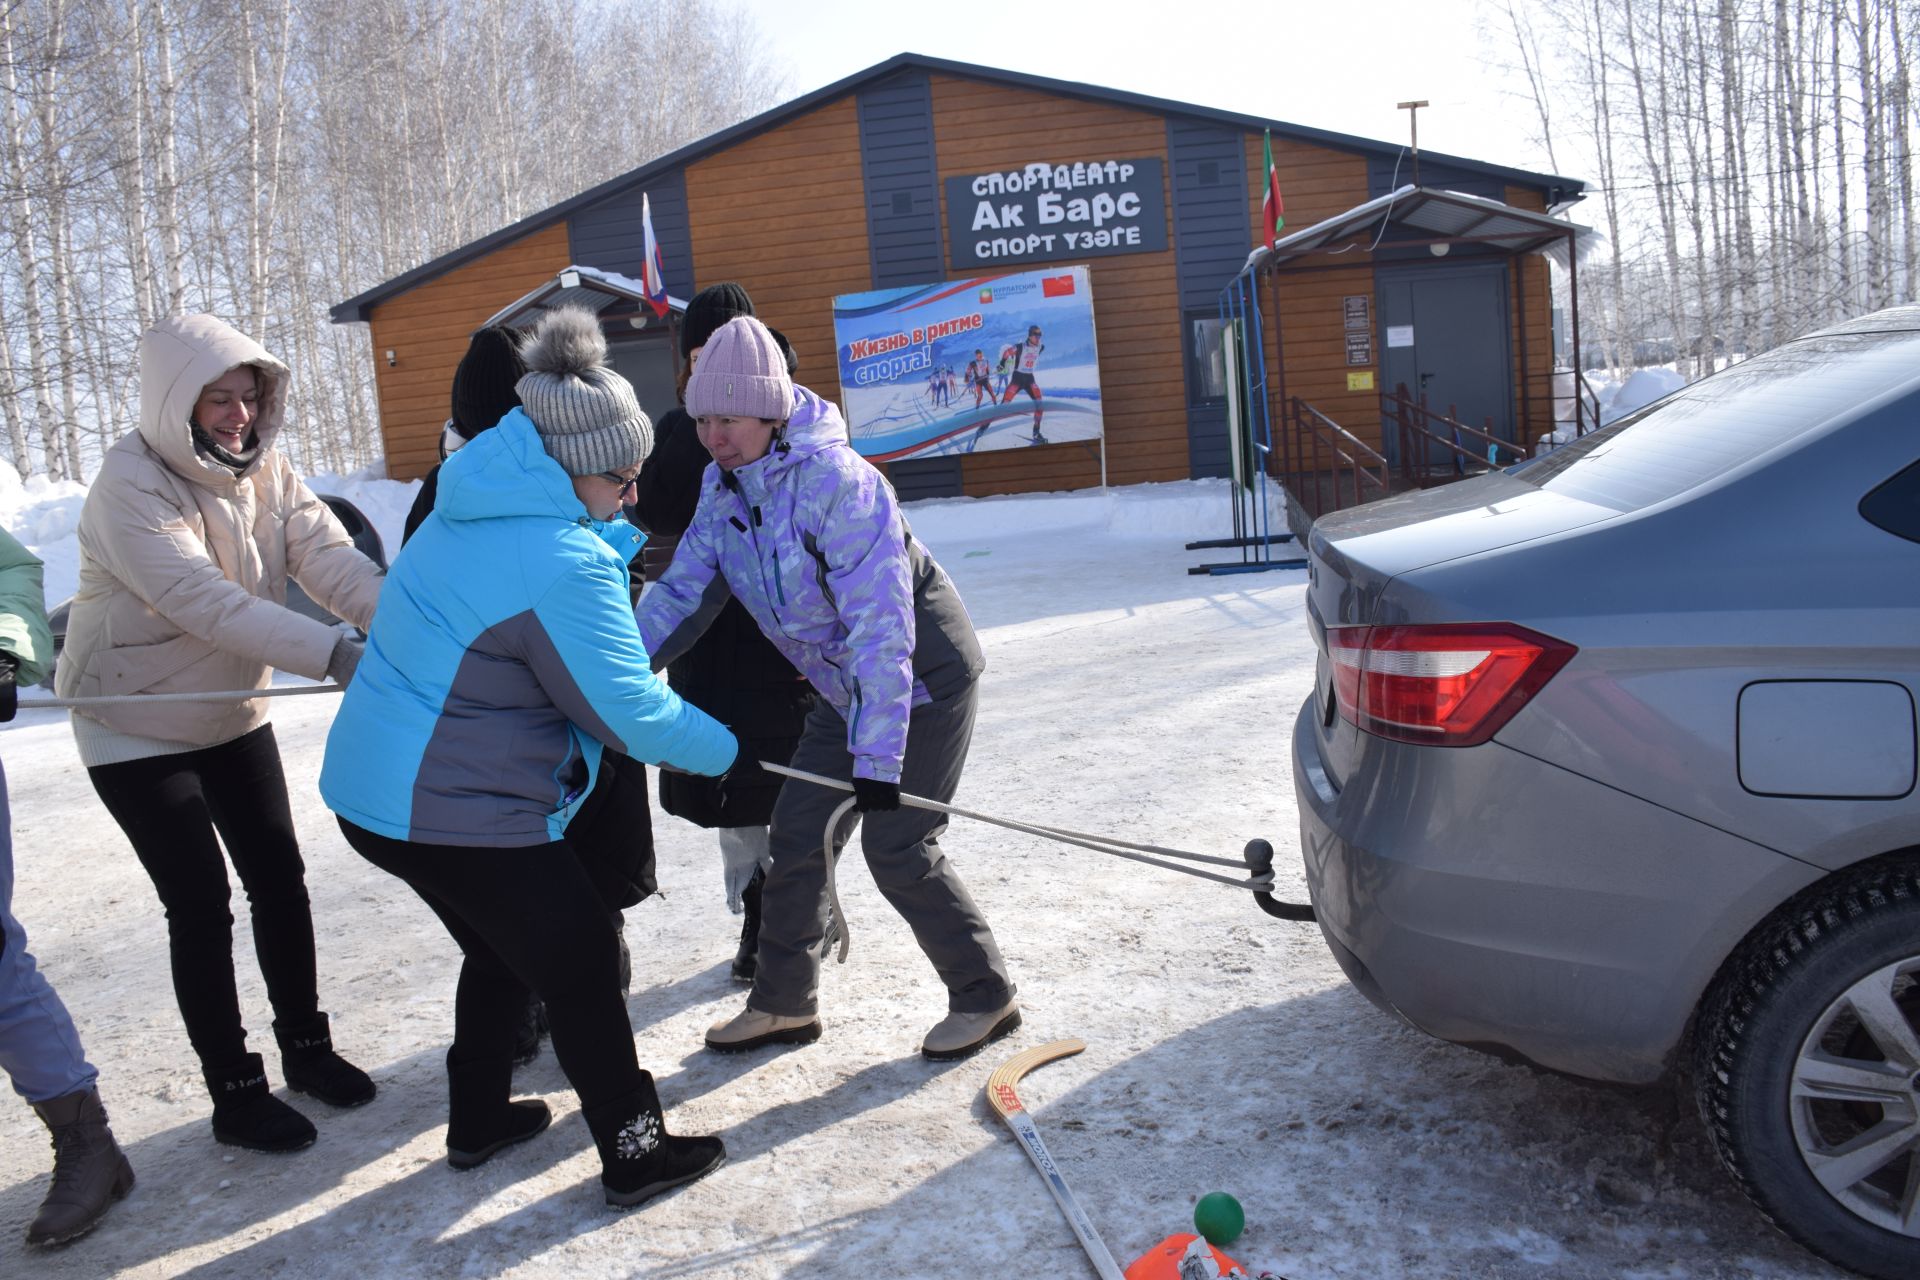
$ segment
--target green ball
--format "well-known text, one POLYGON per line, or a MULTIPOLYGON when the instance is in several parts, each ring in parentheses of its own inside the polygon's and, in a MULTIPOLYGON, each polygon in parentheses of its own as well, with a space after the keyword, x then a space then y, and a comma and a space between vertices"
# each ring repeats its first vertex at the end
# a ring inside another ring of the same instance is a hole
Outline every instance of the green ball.
POLYGON ((1202 1196, 1196 1205, 1193 1217, 1195 1228, 1210 1244, 1217 1246, 1229 1245, 1240 1236, 1246 1224, 1243 1208, 1233 1196, 1220 1192, 1215 1192, 1202 1196))

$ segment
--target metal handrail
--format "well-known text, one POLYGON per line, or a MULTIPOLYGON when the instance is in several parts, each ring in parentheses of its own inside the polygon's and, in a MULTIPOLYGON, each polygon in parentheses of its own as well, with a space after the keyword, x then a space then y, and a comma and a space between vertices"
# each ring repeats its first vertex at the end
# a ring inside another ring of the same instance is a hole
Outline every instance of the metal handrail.
POLYGON ((1575 424, 1577 438, 1592 430, 1597 430, 1600 425, 1601 406, 1598 394, 1586 377, 1583 370, 1575 369, 1576 384, 1575 391, 1576 405, 1575 424))
POLYGON ((1416 468, 1413 461, 1415 439, 1438 445, 1451 454, 1453 479, 1465 477, 1469 461, 1475 467, 1493 468, 1501 465, 1493 455, 1494 451, 1507 450, 1515 461, 1524 460, 1526 453, 1521 446, 1493 435, 1490 417, 1485 430, 1473 427, 1453 416, 1458 410, 1449 405, 1452 414, 1443 414, 1429 407, 1424 396, 1415 399, 1402 382, 1393 393, 1384 397, 1383 418, 1391 416, 1398 427, 1400 471, 1408 486, 1426 488, 1433 479, 1432 467, 1426 463, 1424 449, 1420 465, 1416 468), (1460 443, 1462 434, 1476 439, 1487 448, 1476 451, 1460 443), (1434 430, 1432 424, 1438 424, 1447 434, 1434 430))
POLYGON ((1376 497, 1387 497, 1391 492, 1389 460, 1299 396, 1288 398, 1285 415, 1289 438, 1297 447, 1289 450, 1291 488, 1304 502, 1309 500, 1306 476, 1315 478, 1311 487, 1314 518, 1341 507, 1338 471, 1351 470, 1355 506, 1375 498, 1363 496, 1368 484, 1380 490, 1376 497), (1318 477, 1324 470, 1336 473, 1332 507, 1321 504, 1318 477), (1323 453, 1334 465, 1323 466, 1323 453))

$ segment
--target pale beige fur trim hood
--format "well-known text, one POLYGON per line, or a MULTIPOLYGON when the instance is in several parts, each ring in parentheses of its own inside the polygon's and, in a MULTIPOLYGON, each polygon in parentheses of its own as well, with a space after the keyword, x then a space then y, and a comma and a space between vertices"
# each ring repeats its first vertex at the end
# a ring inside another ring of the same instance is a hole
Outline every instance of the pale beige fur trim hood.
MULTIPOLYGON (((274 667, 315 678, 324 676, 337 635, 334 629, 285 608, 289 576, 331 612, 363 628, 370 623, 384 575, 356 549, 340 523, 273 446, 284 420, 288 370, 259 344, 212 316, 169 317, 141 338, 141 423, 108 451, 84 505, 79 528, 80 574, 56 681, 63 697, 262 688, 274 667), (262 371, 257 453, 239 473, 195 451, 188 421, 204 386, 243 364, 262 371)), ((137 701, 78 712, 118 733, 209 746, 237 737, 266 721, 267 702, 143 704, 137 701)))

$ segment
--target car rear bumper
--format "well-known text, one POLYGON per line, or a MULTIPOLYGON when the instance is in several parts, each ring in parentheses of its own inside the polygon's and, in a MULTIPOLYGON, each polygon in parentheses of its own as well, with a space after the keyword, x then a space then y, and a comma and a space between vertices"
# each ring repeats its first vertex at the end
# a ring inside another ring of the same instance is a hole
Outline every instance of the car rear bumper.
POLYGON ((1306 875, 1323 932, 1347 975, 1370 1000, 1434 1036, 1585 1077, 1630 1083, 1650 1083, 1663 1073, 1705 988, 1732 945, 1776 904, 1818 876, 1817 869, 1493 742, 1472 748, 1431 748, 1369 738, 1352 773, 1336 788, 1321 762, 1315 732, 1316 700, 1309 699, 1294 728, 1293 765, 1306 875))

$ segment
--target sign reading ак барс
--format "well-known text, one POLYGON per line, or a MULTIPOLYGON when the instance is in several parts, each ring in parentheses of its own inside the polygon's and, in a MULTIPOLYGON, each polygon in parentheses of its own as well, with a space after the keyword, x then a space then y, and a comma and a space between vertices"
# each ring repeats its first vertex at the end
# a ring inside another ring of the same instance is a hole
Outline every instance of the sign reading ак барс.
POLYGON ((959 269, 1164 250, 1168 242, 1163 187, 1163 165, 1159 157, 1055 164, 1031 163, 1014 169, 946 178, 946 213, 952 266, 959 269))

